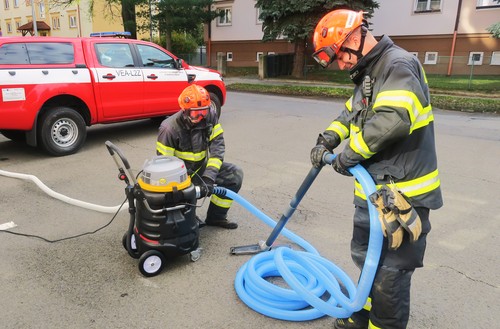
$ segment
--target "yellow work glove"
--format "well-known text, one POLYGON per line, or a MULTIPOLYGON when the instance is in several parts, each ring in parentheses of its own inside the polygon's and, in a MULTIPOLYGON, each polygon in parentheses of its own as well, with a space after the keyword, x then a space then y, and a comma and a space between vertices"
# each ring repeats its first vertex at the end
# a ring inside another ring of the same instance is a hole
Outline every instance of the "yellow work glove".
POLYGON ((369 198, 372 203, 376 208, 379 214, 378 218, 380 222, 384 236, 388 238, 388 248, 394 250, 398 249, 402 242, 404 233, 403 229, 400 224, 394 211, 388 207, 388 199, 390 191, 386 190, 384 185, 384 187, 369 196, 369 198))
POLYGON ((421 220, 418 214, 401 192, 395 187, 391 187, 391 191, 394 196, 394 205, 397 209, 394 211, 397 215, 397 220, 401 225, 409 234, 411 243, 417 241, 422 231, 422 227, 421 220))

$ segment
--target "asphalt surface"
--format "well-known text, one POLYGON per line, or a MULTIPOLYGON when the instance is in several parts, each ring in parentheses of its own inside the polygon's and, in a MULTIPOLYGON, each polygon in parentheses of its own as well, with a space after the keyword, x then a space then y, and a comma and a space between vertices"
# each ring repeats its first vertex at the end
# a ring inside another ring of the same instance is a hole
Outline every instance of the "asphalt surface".
MULTIPOLYGON (((328 315, 317 320, 299 322, 276 320, 256 312, 245 305, 235 292, 234 281, 237 272, 252 256, 230 256, 229 247, 256 243, 267 238, 271 230, 243 207, 235 204, 229 213, 239 224, 239 229, 232 231, 209 227, 201 229, 200 243, 203 250, 201 258, 193 263, 187 256, 174 259, 157 277, 145 278, 138 271, 138 261, 128 256, 121 243, 130 216, 123 210, 106 228, 113 215, 70 205, 47 195, 29 181, 0 176, 0 224, 14 222, 16 226, 9 231, 35 235, 54 240, 100 230, 77 238, 51 243, 39 239, 0 232, 0 311, 2 328, 271 328, 332 328, 334 319, 328 315)), ((499 266, 497 250, 500 226, 500 203, 498 197, 500 176, 500 120, 498 116, 457 113, 435 110, 436 135, 445 207, 430 214, 433 228, 429 236, 424 268, 415 272, 412 284, 412 304, 409 328, 498 328, 499 266)), ((221 118, 227 145, 226 161, 240 165, 246 174, 240 195, 274 220, 280 218, 310 168, 309 152, 317 136, 341 110, 343 102, 230 92, 221 118)), ((104 206, 117 206, 125 199, 124 184, 117 179, 118 171, 103 144, 108 139, 121 148, 136 173, 154 153, 157 124, 145 120, 137 122, 91 127, 85 147, 75 155, 59 158, 49 157, 30 147, 12 142, 0 136, 0 170, 34 175, 51 189, 70 198, 104 206)), ((324 168, 287 225, 289 229, 311 243, 322 255, 340 267, 355 281, 359 273, 350 260, 349 244, 352 227, 352 179, 335 174, 330 168, 324 168)), ((280 237, 278 243, 291 243, 287 238, 280 237)), ((208 201, 199 209, 202 218, 208 201)))

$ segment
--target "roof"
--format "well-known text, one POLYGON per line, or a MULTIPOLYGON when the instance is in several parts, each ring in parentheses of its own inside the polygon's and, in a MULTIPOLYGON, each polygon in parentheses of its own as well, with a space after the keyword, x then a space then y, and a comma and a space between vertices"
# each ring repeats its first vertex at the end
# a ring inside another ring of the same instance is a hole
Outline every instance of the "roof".
MULTIPOLYGON (((51 30, 50 26, 43 21, 37 21, 36 24, 37 30, 51 30)), ((19 27, 17 30, 26 30, 30 31, 33 30, 33 22, 31 21, 19 27)))

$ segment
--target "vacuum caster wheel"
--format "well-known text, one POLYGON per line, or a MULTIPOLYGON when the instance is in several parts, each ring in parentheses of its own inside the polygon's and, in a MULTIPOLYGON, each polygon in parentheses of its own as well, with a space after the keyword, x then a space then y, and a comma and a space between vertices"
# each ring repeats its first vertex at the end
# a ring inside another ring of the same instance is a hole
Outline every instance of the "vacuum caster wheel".
POLYGON ((201 256, 201 254, 202 248, 197 248, 197 249, 190 252, 191 260, 192 262, 196 262, 201 256))
MULTIPOLYGON (((140 255, 137 249, 135 234, 132 234, 130 238, 131 252, 129 252, 129 255, 134 258, 136 259, 140 257, 140 255)), ((127 234, 126 232, 123 236, 122 241, 123 246, 128 253, 126 241, 127 239, 127 234)))
POLYGON ((149 250, 140 256, 139 261, 139 269, 142 275, 146 277, 150 277, 154 276, 158 274, 163 270, 165 263, 165 258, 163 254, 158 251, 154 250, 149 250))

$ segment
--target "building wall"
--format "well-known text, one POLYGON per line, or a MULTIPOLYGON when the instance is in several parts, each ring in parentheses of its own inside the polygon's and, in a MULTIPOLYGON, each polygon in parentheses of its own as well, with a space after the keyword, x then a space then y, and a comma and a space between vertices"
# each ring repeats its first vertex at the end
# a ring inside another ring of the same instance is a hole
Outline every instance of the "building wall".
MULTIPOLYGON (((500 62, 500 40, 491 37, 485 28, 500 20, 500 6, 489 8, 475 8, 483 0, 461 0, 460 17, 455 39, 454 31, 460 0, 441 0, 440 7, 435 10, 416 12, 417 0, 378 0, 380 8, 376 9, 374 15, 370 20, 372 32, 377 38, 385 34, 391 37, 396 43, 409 51, 417 53, 427 72, 439 74, 467 74, 472 71, 476 74, 500 74, 500 65, 491 65, 492 57, 496 56, 494 62, 500 62), (482 57, 482 64, 469 63, 472 53, 479 53, 482 57), (437 52, 437 60, 435 64, 427 63, 426 58, 437 52), (449 64, 453 54, 451 72, 449 64)), ((256 51, 281 53, 294 51, 292 45, 282 42, 262 43, 262 26, 257 20, 257 11, 254 0, 220 0, 215 2, 212 10, 227 7, 232 7, 232 22, 230 26, 219 26, 213 21, 210 26, 211 34, 207 40, 210 44, 210 63, 214 64, 217 52, 232 52, 232 60, 227 66, 257 66, 256 51)))
MULTIPOLYGON (((123 26, 121 20, 121 12, 119 6, 113 6, 113 16, 103 0, 95 0, 92 14, 90 11, 90 0, 83 0, 68 6, 55 6, 50 0, 35 0, 35 15, 37 21, 43 21, 51 27, 50 32, 39 31, 39 35, 67 37, 89 36, 93 32, 118 31, 123 31, 123 26)), ((0 4, 0 30, 3 36, 22 36, 21 31, 17 31, 16 22, 19 26, 32 21, 32 10, 31 3, 24 0, 18 0, 18 6, 14 5, 16 0, 2 0, 0 4), (7 23, 11 23, 12 30, 10 33, 7 28, 7 23), (6 2, 8 2, 8 8, 6 8, 6 2)))
POLYGON ((486 28, 500 20, 500 6, 491 8, 476 8, 479 0, 462 0, 455 39, 454 35, 459 5, 459 0, 442 0, 440 11, 415 13, 416 0, 397 1, 385 0, 379 0, 380 7, 374 11, 374 17, 370 20, 372 31, 375 36, 389 35, 396 44, 411 52, 419 53, 417 54, 427 73, 463 75, 472 73, 477 74, 500 74, 500 40, 491 37, 486 28), (425 57, 428 52, 437 53, 438 57, 436 63, 428 64, 425 57), (469 60, 474 53, 482 56, 481 64, 469 60), (498 59, 491 64, 494 56, 498 59), (395 16, 394 12, 403 13, 395 16), (451 59, 452 65, 449 65, 451 59))

